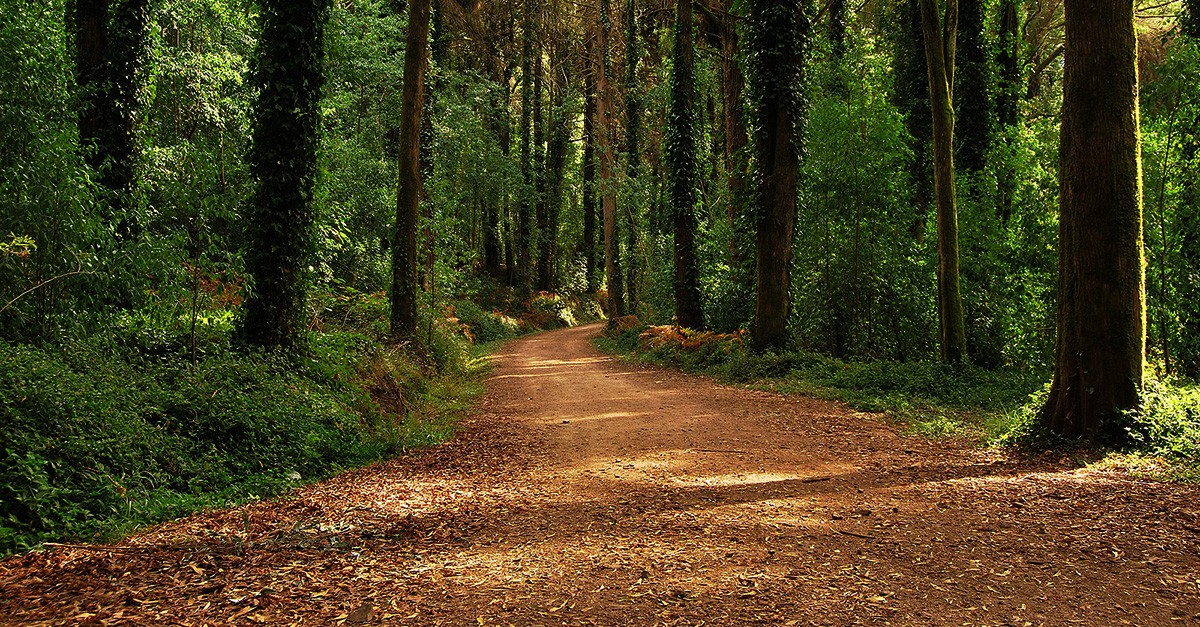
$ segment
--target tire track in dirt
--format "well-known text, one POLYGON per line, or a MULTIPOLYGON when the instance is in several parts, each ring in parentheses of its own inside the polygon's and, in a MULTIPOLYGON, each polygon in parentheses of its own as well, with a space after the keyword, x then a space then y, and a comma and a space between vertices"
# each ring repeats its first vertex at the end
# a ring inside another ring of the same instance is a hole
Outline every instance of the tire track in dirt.
POLYGON ((893 425, 834 403, 728 387, 708 379, 614 362, 591 347, 596 325, 530 336, 505 345, 479 410, 447 445, 333 478, 273 501, 202 514, 146 530, 113 547, 61 548, 0 561, 0 624, 272 624, 505 625, 1196 624, 1200 622, 1200 494, 1195 487, 1135 480, 1123 474, 1076 470, 1066 464, 899 434, 893 425))

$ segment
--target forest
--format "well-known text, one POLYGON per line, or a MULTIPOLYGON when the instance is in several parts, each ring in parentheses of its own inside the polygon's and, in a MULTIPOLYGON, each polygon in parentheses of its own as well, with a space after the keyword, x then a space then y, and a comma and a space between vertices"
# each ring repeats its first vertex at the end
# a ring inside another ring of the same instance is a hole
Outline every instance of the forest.
POLYGON ((1196 0, 507 0, 6 0, 0 14, 0 512, 0 554, 25 552, 45 542, 105 539, 202 509, 257 499, 444 441, 480 395, 495 342, 533 331, 608 320, 602 349, 731 381, 838 399, 862 410, 891 412, 929 437, 963 434, 1025 450, 1115 451, 1133 472, 1194 482, 1200 462, 1200 7, 1196 0))

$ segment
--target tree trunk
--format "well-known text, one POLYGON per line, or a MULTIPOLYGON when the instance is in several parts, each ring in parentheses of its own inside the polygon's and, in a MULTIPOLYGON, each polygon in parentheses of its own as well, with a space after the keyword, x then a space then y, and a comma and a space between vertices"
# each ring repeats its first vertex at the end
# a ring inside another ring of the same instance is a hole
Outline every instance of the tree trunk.
POLYGON ((536 254, 536 287, 540 290, 548 290, 549 277, 547 228, 549 220, 547 198, 547 185, 546 174, 547 170, 546 129, 543 111, 544 73, 542 51, 540 45, 535 51, 533 89, 533 150, 532 158, 534 170, 536 231, 534 239, 536 254))
MULTIPOLYGON (((727 1, 723 9, 721 62, 722 66, 722 89, 724 137, 724 154, 727 177, 728 206, 727 215, 728 224, 733 234, 740 215, 744 212, 746 204, 746 158, 743 152, 749 140, 742 108, 743 104, 744 80, 740 63, 739 41, 736 20, 730 13, 732 1, 727 1)), ((731 266, 738 267, 742 266, 743 254, 736 237, 730 237, 729 255, 731 266)))
POLYGON ((912 157, 909 163, 909 171, 914 189, 913 198, 914 210, 911 231, 914 238, 923 242, 933 197, 932 130, 929 97, 929 82, 920 6, 920 0, 903 0, 899 8, 900 33, 896 39, 894 52, 895 82, 895 100, 904 117, 905 125, 912 139, 912 157))
POLYGON ((955 121, 955 162, 962 171, 975 174, 984 170, 991 145, 993 119, 990 78, 990 62, 988 58, 984 18, 983 0, 958 0, 959 17, 956 32, 956 68, 952 70, 955 82, 953 86, 955 121))
POLYGON ((560 85, 558 74, 554 74, 555 78, 552 82, 553 104, 550 117, 550 127, 545 174, 547 178, 546 195, 547 212, 545 226, 541 233, 541 243, 543 247, 541 255, 542 268, 540 272, 544 279, 542 289, 552 292, 558 288, 557 266, 558 234, 563 195, 565 172, 565 161, 570 132, 569 121, 565 114, 566 95, 571 85, 564 80, 560 85))
POLYGON ((758 162, 758 185, 756 273, 757 283, 752 341, 756 350, 778 350, 785 347, 787 339, 787 322, 790 299, 790 270, 796 209, 801 137, 796 134, 803 119, 802 100, 798 90, 803 83, 804 59, 810 27, 799 1, 754 0, 750 6, 749 26, 752 79, 756 83, 758 130, 757 140, 758 162))
POLYGON ((392 259, 393 281, 391 297, 391 333, 393 341, 410 341, 415 339, 417 330, 417 304, 420 292, 418 277, 417 232, 422 191, 420 134, 425 94, 425 75, 428 65, 427 46, 430 24, 431 0, 412 0, 409 6, 409 21, 406 39, 398 158, 399 174, 396 225, 392 259))
MULTIPOLYGON (((1020 48, 1020 37, 1017 8, 1018 0, 1002 0, 999 52, 998 56, 999 74, 997 102, 997 121, 1002 129, 1005 143, 1011 147, 1013 128, 1017 125, 1020 82, 1019 52, 1020 48)), ((1016 184, 1015 168, 1010 159, 1001 164, 997 173, 999 197, 996 210, 1001 223, 1006 223, 1011 216, 1016 184)))
POLYGON ((1136 408, 1142 388, 1145 338, 1145 278, 1143 249, 1137 59, 1133 0, 1066 0, 1065 7, 1066 38, 1060 176, 1060 249, 1055 369, 1050 395, 1040 413, 1040 425, 1054 435, 1125 441, 1123 411, 1136 408))
POLYGON ((80 140, 87 163, 99 172, 99 182, 110 194, 111 212, 104 220, 115 225, 118 239, 128 239, 138 230, 133 216, 137 149, 135 129, 139 110, 138 93, 139 78, 147 57, 149 45, 149 0, 119 0, 110 8, 110 0, 77 0, 74 11, 76 77, 84 102, 79 121, 80 140))
POLYGON ((258 46, 258 68, 253 79, 259 91, 254 114, 253 144, 249 157, 250 169, 258 183, 252 199, 248 226, 247 268, 255 284, 248 300, 241 333, 248 343, 264 347, 286 347, 297 343, 303 330, 306 284, 304 270, 309 264, 309 253, 314 221, 313 196, 320 115, 319 103, 323 76, 323 27, 328 8, 327 0, 272 0, 263 2, 263 29, 258 46))
POLYGON ((949 363, 963 362, 965 355, 965 327, 959 281, 959 262, 957 214, 953 154, 954 117, 951 88, 954 79, 955 37, 957 17, 957 0, 948 0, 944 19, 940 19, 936 0, 920 0, 928 72, 930 100, 932 113, 935 178, 935 192, 937 204, 938 262, 938 290, 939 336, 942 361, 949 363))
POLYGON ((514 244, 516 248, 516 285, 518 294, 525 295, 530 291, 533 275, 531 248, 533 244, 534 199, 533 194, 534 184, 531 158, 532 143, 531 132, 533 100, 532 96, 533 86, 533 41, 534 37, 533 4, 534 0, 524 0, 524 27, 522 52, 521 105, 521 168, 524 184, 517 221, 517 232, 514 244))
POLYGON ((641 148, 639 139, 640 127, 640 107, 638 94, 637 69, 640 52, 639 46, 636 16, 636 0, 628 0, 626 15, 626 128, 628 160, 627 165, 627 174, 633 186, 634 191, 626 208, 626 244, 627 248, 626 265, 627 278, 625 283, 628 296, 627 308, 636 314, 637 308, 637 257, 639 228, 638 223, 639 204, 644 197, 637 186, 636 181, 640 173, 641 148))
MULTIPOLYGON (((582 169, 582 206, 584 224, 583 229, 583 251, 585 259, 585 274, 588 293, 595 293, 598 289, 596 242, 596 220, 597 208, 595 204, 595 180, 596 176, 595 153, 595 134, 596 96, 594 71, 585 71, 584 82, 584 147, 582 169)), ((587 50, 584 57, 591 60, 591 50, 587 50)))
POLYGON ((674 262, 675 266, 674 289, 677 323, 684 328, 703 329, 705 325, 699 287, 697 262, 695 253, 696 155, 696 136, 697 128, 695 97, 694 58, 694 23, 691 0, 677 0, 673 65, 671 80, 671 114, 669 118, 667 157, 670 168, 674 240, 674 262))
POLYGON ((608 292, 608 313, 613 318, 626 315, 622 275, 619 254, 619 228, 616 204, 614 179, 615 172, 609 120, 610 99, 608 76, 610 67, 608 43, 608 0, 600 0, 600 24, 597 50, 599 54, 596 85, 597 93, 595 130, 598 134, 599 166, 607 286, 608 292))

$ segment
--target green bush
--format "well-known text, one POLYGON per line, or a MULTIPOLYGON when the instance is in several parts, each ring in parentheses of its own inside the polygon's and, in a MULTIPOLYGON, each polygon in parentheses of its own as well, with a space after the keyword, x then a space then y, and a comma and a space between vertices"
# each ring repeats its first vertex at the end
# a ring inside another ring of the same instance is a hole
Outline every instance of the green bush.
POLYGON ((227 342, 209 345, 192 364, 189 344, 179 338, 136 323, 105 339, 91 338, 62 348, 0 343, 0 554, 27 549, 46 539, 90 539, 208 506, 270 494, 295 483, 320 478, 414 446, 435 443, 450 434, 448 414, 465 408, 464 400, 478 393, 463 342, 435 324, 432 344, 415 351, 383 344, 359 332, 312 333, 305 354, 271 355, 233 351, 227 342))

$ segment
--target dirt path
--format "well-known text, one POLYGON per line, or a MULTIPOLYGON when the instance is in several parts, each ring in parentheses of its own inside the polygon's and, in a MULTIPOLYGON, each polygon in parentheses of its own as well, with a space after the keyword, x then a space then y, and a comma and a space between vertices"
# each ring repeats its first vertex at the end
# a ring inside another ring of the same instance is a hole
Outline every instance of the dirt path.
POLYGON ((117 624, 658 625, 847 625, 851 624, 1034 625, 1200 624, 1200 489, 1071 469, 1067 464, 1021 461, 1005 454, 899 435, 891 425, 833 403, 729 388, 706 379, 623 365, 602 356, 589 344, 597 326, 537 335, 507 344, 481 410, 449 445, 352 473, 298 491, 286 499, 201 515, 153 528, 109 549, 65 548, 0 561, 0 624, 117 624))

